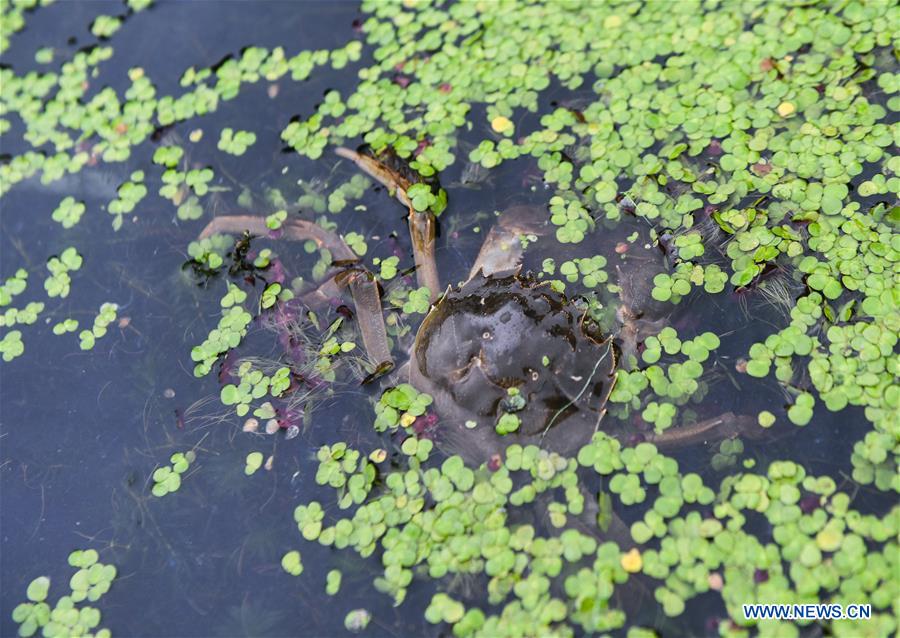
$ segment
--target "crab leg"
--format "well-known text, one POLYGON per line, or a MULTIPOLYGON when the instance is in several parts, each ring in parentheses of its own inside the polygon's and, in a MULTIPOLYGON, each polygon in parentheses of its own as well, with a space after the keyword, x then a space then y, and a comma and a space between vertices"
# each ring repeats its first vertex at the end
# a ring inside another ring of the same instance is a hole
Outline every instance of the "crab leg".
POLYGON ((335 151, 337 155, 353 162, 364 172, 387 188, 390 194, 406 207, 411 209, 412 205, 406 192, 410 185, 408 180, 374 158, 344 147, 338 147, 335 151))
MULTIPOLYGON (((323 229, 314 223, 302 220, 292 219, 284 223, 281 230, 286 238, 297 241, 313 240, 319 248, 327 249, 336 261, 354 261, 358 258, 340 237, 323 229)), ((215 217, 200 233, 199 239, 203 239, 215 234, 236 234, 245 232, 264 237, 271 236, 274 231, 267 226, 264 217, 247 215, 215 217)), ((330 277, 315 291, 317 299, 326 299, 340 296, 340 289, 330 277)))
MULTIPOLYGON (((342 278, 343 271, 330 278, 312 293, 317 300, 340 296, 340 284, 344 283, 349 287, 356 307, 358 324, 362 335, 364 347, 372 363, 378 368, 390 368, 393 364, 387 339, 377 283, 372 275, 363 269, 356 268, 347 276, 342 278)), ((281 229, 285 238, 296 241, 313 240, 319 248, 328 249, 335 261, 358 262, 358 257, 340 237, 311 222, 293 219, 284 223, 281 229)), ((218 233, 237 233, 248 232, 255 235, 268 236, 272 234, 263 217, 246 215, 215 217, 201 232, 198 238, 202 239, 218 233)))
POLYGON ((435 260, 436 221, 432 213, 418 213, 410 206, 408 220, 409 230, 412 241, 418 286, 427 287, 430 293, 430 299, 433 303, 441 293, 440 283, 435 260))
POLYGON ((385 186, 394 197, 409 210, 408 223, 413 249, 418 285, 429 289, 431 301, 435 301, 441 292, 440 282, 435 260, 436 221, 432 213, 420 213, 416 211, 407 195, 407 190, 411 184, 406 178, 376 159, 344 147, 338 147, 335 152, 340 156, 353 162, 364 172, 385 186))
POLYGON ((636 318, 626 306, 620 306, 615 315, 621 326, 617 335, 622 356, 622 360, 629 370, 633 367, 632 361, 637 361, 639 353, 639 344, 649 336, 658 334, 667 324, 667 318, 661 318, 654 321, 636 318))
MULTIPOLYGON (((284 223, 281 230, 288 239, 300 241, 313 240, 319 248, 324 248, 330 251, 335 260, 341 261, 359 259, 356 255, 339 236, 325 230, 313 222, 296 219, 291 219, 284 223)), ((246 231, 259 236, 268 236, 278 231, 272 231, 266 224, 265 218, 251 215, 235 215, 214 218, 200 233, 199 238, 203 239, 217 233, 238 233, 246 231)))
MULTIPOLYGON (((375 365, 377 370, 386 371, 394 366, 387 340, 378 285, 373 274, 365 269, 349 271, 346 281, 352 295, 356 309, 360 331, 362 335, 363 343, 369 358, 375 365)), ((345 278, 340 274, 334 278, 339 281, 345 278)))
POLYGON ((716 417, 691 425, 673 428, 661 434, 652 434, 646 437, 646 441, 652 443, 662 450, 669 450, 688 445, 716 442, 739 436, 756 438, 763 433, 755 418, 747 415, 736 415, 730 411, 716 417))

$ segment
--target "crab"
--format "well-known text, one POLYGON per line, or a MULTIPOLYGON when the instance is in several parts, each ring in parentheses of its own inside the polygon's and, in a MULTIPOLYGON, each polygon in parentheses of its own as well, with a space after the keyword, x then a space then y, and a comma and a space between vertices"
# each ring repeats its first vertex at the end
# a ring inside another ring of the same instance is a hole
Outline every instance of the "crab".
MULTIPOLYGON (((417 330, 405 363, 396 367, 388 342, 377 281, 340 237, 311 222, 295 219, 285 222, 276 237, 298 241, 311 240, 330 251, 336 265, 323 284, 302 298, 310 307, 350 290, 364 347, 376 375, 393 371, 387 384, 409 383, 418 391, 431 395, 440 424, 435 437, 440 445, 476 464, 490 460, 512 443, 536 445, 559 454, 571 453, 588 442, 596 431, 606 428, 603 419, 623 353, 635 353, 642 338, 660 327, 665 318, 650 295, 653 277, 662 268, 653 250, 629 256, 617 270, 621 292, 617 316, 620 326, 617 335, 604 335, 571 298, 521 271, 523 235, 544 235, 547 223, 540 220, 542 211, 524 205, 508 209, 490 230, 465 281, 442 290, 434 256, 436 221, 430 213, 416 213, 406 193, 413 180, 395 162, 340 148, 337 154, 349 159, 383 184, 408 208, 418 284, 430 290, 432 305, 417 330)), ((752 430, 755 419, 728 413, 691 425, 641 437, 663 448, 718 440, 752 430)), ((244 215, 218 216, 201 232, 200 239, 218 233, 246 233, 273 236, 263 217, 244 215)), ((614 433, 623 439, 633 438, 633 433, 626 430, 614 433)))

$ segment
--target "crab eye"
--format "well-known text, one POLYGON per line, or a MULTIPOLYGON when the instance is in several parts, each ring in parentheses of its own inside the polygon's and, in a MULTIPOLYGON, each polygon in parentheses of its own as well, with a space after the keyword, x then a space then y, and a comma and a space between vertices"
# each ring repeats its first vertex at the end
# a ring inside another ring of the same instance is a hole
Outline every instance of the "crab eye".
POLYGON ((537 371, 533 370, 531 373, 531 380, 534 382, 538 381, 539 377, 539 373, 537 371))
POLYGON ((486 340, 491 339, 492 336, 490 331, 486 330, 482 333, 482 338, 486 340))

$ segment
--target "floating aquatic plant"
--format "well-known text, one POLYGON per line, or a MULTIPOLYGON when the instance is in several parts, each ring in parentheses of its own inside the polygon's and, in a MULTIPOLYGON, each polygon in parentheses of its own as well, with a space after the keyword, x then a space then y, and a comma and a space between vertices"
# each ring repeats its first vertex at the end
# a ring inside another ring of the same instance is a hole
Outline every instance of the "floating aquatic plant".
POLYGON ((79 607, 78 604, 86 600, 94 604, 107 592, 116 576, 116 568, 112 565, 100 563, 98 553, 93 549, 73 551, 67 560, 72 567, 78 568, 69 581, 71 592, 59 598, 52 608, 48 600, 52 580, 45 576, 35 578, 28 586, 26 594, 29 602, 19 604, 12 612, 12 618, 19 626, 18 635, 25 637, 33 636, 40 630, 42 635, 48 637, 58 637, 78 635, 90 635, 100 638, 108 638, 111 634, 108 629, 100 629, 101 613, 94 607, 86 605, 79 607))
MULTIPOLYGON (((303 81, 324 65, 337 70, 365 59, 350 90, 328 91, 314 112, 291 120, 280 137, 300 154, 317 161, 334 145, 361 138, 378 150, 389 146, 423 177, 434 177, 463 157, 488 169, 526 156, 536 159, 539 180, 551 190, 547 213, 560 243, 585 243, 596 229, 631 215, 674 237, 671 269, 654 279, 653 298, 681 304, 692 294, 753 291, 774 268, 796 273, 802 296, 790 302, 790 325, 774 327, 749 349, 746 375, 780 384, 790 399, 785 416, 798 425, 813 424, 814 407, 835 411, 858 405, 874 427, 852 446, 853 480, 897 492, 897 376, 896 227, 900 163, 889 153, 896 144, 897 74, 887 72, 898 9, 887 3, 699 7, 695 4, 582 6, 367 3, 363 38, 327 52, 248 47, 212 68, 186 68, 176 95, 161 95, 141 68, 129 71, 129 89, 88 92, 94 73, 114 53, 107 45, 77 52, 54 69, 24 75, 2 68, 4 133, 7 113, 21 118, 26 149, 0 165, 2 192, 31 177, 46 185, 90 168, 80 141, 92 142, 90 161, 122 162, 157 129, 207 114, 254 82, 303 81), (565 103, 534 116, 551 92, 577 91, 587 94, 583 104, 565 103), (475 138, 470 148, 460 142, 468 129, 475 138)), ((896 595, 896 510, 879 517, 851 510, 848 494, 793 462, 771 463, 765 473, 736 472, 737 443, 722 444, 713 463, 732 472, 717 486, 678 470, 676 463, 645 444, 624 451, 618 442, 599 435, 572 460, 511 445, 499 468, 466 469, 457 456, 427 468, 431 442, 405 434, 400 447, 406 467, 385 476, 383 492, 372 490, 375 458, 333 443, 320 453, 321 482, 336 487, 340 506, 360 505, 353 515, 323 527, 322 507, 298 506, 302 535, 367 555, 382 549, 385 570, 375 586, 401 602, 417 566, 434 578, 486 572, 484 610, 450 591, 435 594, 425 614, 431 622, 452 624, 456 636, 567 632, 571 623, 600 634, 625 625, 624 613, 611 607, 613 593, 638 572, 656 581, 654 597, 665 614, 677 617, 698 594, 718 591, 731 616, 718 627, 722 635, 743 635, 740 604, 749 601, 871 600, 878 613, 866 630, 885 636, 897 630, 889 608, 896 595), (618 509, 634 515, 630 547, 567 535, 541 536, 531 524, 511 524, 505 508, 531 504, 557 487, 566 499, 545 504, 552 527, 569 521, 584 506, 575 465, 607 481, 618 509), (747 517, 765 517, 772 538, 748 532, 747 517), (563 587, 550 587, 570 562, 563 587)), ((617 371, 612 410, 619 417, 634 411, 661 431, 686 417, 688 402, 704 396, 704 372, 720 360, 718 335, 678 330, 647 339, 640 369, 617 371)), ((171 200, 181 224, 200 219, 215 173, 188 165, 180 148, 167 145, 153 153, 165 197, 171 200)), ((192 352, 198 377, 241 341, 252 319, 240 294, 229 288, 220 325, 192 352)), ((409 428, 430 409, 431 398, 402 385, 385 392, 375 407, 378 432, 409 428)), ((288 367, 271 376, 250 366, 221 398, 246 413, 253 399, 279 395, 291 386, 288 367)), ((329 192, 309 187, 299 202, 319 214, 343 212, 369 185, 356 177, 329 192)), ((610 290, 603 264, 594 256, 561 262, 558 275, 572 284, 610 290)), ((66 297, 80 257, 67 252, 54 260, 45 287, 50 297, 66 297)), ((415 210, 441 212, 447 194, 422 182, 409 190, 415 210)), ((211 241, 188 248, 191 258, 212 272, 222 267, 227 247, 211 241)), ((429 292, 398 287, 396 306, 406 314, 428 312, 429 292)), ((25 2, 4 6, 0 48, 24 25, 25 2)), ((135 176, 110 207, 117 225, 141 197, 135 176)), ((348 343, 335 337, 324 340, 318 364, 324 378, 348 343)), ((90 25, 96 38, 115 38, 121 19, 102 15, 90 25)), ((0 341, 4 361, 22 354, 21 332, 12 329, 0 341)), ((243 153, 253 132, 222 133, 222 150, 243 153)), ((0 288, 0 306, 25 289, 25 276, 17 274, 0 288)), ((259 308, 276 309, 285 285, 266 287, 259 308)), ((31 305, 4 315, 4 322, 29 323, 39 310, 31 305)), ((377 261, 383 281, 395 277, 401 262, 395 257, 377 261)), ((775 622, 758 626, 760 635, 790 635, 796 628, 775 622)), ((345 620, 348 630, 362 630, 372 616, 356 609, 345 620)), ((62 224, 77 222, 77 203, 53 216, 62 224)), ((345 236, 360 257, 370 250, 361 234, 345 236)), ((313 279, 329 269, 333 256, 321 250, 313 279)), ((846 636, 860 627, 835 621, 826 630, 846 636)), ((772 427, 777 415, 764 409, 757 420, 772 427)), ((287 217, 274 212, 269 228, 278 229, 287 217)), ((259 254, 258 268, 272 264, 271 254, 259 254)), ((262 405, 258 416, 270 418, 274 407, 262 405)), ((282 193, 274 210, 288 209, 282 193)), ((513 412, 501 428, 512 431, 513 412)), ((649 633, 632 627, 628 638, 649 633)), ((148 3, 129 0, 134 11, 148 3)))
POLYGON ((100 15, 91 23, 91 33, 97 37, 103 39, 111 37, 121 26, 121 21, 116 16, 100 15))
POLYGON ((232 128, 228 127, 222 130, 218 146, 219 149, 227 153, 238 156, 243 155, 249 147, 253 145, 256 141, 256 135, 249 131, 234 131, 232 128))
POLYGON ((255 473, 263 464, 263 454, 259 452, 252 452, 247 455, 244 471, 245 475, 249 476, 255 473))
POLYGON ((64 298, 68 296, 70 290, 71 278, 68 273, 79 270, 83 262, 82 256, 78 253, 74 247, 68 247, 57 256, 52 257, 47 263, 47 268, 51 273, 44 283, 44 287, 49 297, 57 297, 64 298))
POLYGON ((281 564, 284 571, 293 576, 300 576, 303 571, 303 565, 302 565, 300 552, 296 550, 292 550, 285 554, 282 559, 281 564))
POLYGON ((231 349, 237 347, 246 332, 247 328, 253 317, 240 306, 232 306, 225 311, 216 328, 211 331, 205 341, 191 351, 191 359, 197 363, 194 369, 195 376, 203 376, 208 374, 217 359, 231 349))
POLYGON ((118 187, 117 192, 117 198, 107 205, 107 211, 114 216, 113 225, 113 230, 119 230, 123 222, 123 216, 132 212, 136 206, 147 194, 147 188, 143 183, 145 176, 143 171, 135 171, 130 175, 130 179, 118 187))
POLYGON ((420 393, 408 384, 401 384, 385 391, 375 406, 375 430, 382 431, 389 429, 394 429, 400 426, 407 428, 413 424, 416 418, 423 415, 433 400, 428 394, 420 393))
POLYGON ((22 333, 18 330, 12 330, 4 334, 0 342, 0 352, 4 361, 8 362, 23 354, 24 350, 24 346, 22 340, 22 333))
POLYGON ((60 224, 67 229, 72 227, 77 224, 84 213, 86 209, 85 203, 77 201, 71 196, 66 196, 60 203, 56 209, 52 212, 52 219, 60 224))
POLYGON ((179 452, 172 455, 170 459, 170 465, 162 466, 155 470, 152 476, 154 483, 151 491, 154 496, 161 497, 174 492, 180 488, 182 480, 182 476, 196 459, 196 453, 192 450, 183 453, 179 452))
MULTIPOLYGON (((94 319, 93 325, 91 330, 84 330, 79 333, 80 344, 81 350, 90 350, 95 344, 96 340, 102 337, 106 334, 109 324, 116 320, 118 305, 114 303, 106 302, 101 305, 98 315, 94 319)), ((77 321, 74 326, 77 327, 77 321)))

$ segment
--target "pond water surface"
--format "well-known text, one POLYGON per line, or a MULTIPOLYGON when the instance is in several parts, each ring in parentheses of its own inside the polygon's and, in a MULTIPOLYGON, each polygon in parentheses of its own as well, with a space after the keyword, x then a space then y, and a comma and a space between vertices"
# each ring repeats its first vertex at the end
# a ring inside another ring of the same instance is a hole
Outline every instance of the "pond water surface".
MULTIPOLYGON (((69 298, 50 304, 35 326, 24 327, 25 354, 0 368, 1 635, 18 631, 10 615, 34 577, 47 574, 59 589, 71 575, 65 559, 75 548, 93 548, 118 569, 114 584, 99 604, 105 626, 118 636, 345 636, 344 616, 363 607, 373 616, 365 635, 449 635, 422 616, 435 591, 445 591, 448 582, 418 576, 400 607, 371 584, 383 572, 378 553, 370 557, 302 541, 291 513, 298 504, 318 500, 337 516, 333 490, 315 484, 318 447, 343 440, 367 450, 398 443, 372 431, 373 406, 387 382, 363 385, 344 367, 330 391, 318 396, 297 438, 241 432, 244 421, 218 402, 223 377, 218 371, 197 379, 190 354, 219 320, 226 276, 205 282, 185 267, 187 248, 213 214, 269 214, 281 207, 265 200, 274 188, 285 197, 289 212, 313 220, 317 216, 295 202, 312 188, 326 195, 359 172, 328 149, 317 161, 301 157, 285 146, 280 134, 292 119, 309 117, 328 91, 352 92, 358 70, 372 63, 372 50, 364 47, 362 59, 341 70, 321 68, 304 81, 261 82, 243 88, 238 99, 221 103, 215 112, 161 129, 155 139, 137 146, 125 163, 101 163, 47 186, 29 177, 2 197, 0 273, 4 279, 22 267, 34 272, 20 301, 42 300, 45 259, 72 244, 85 257, 69 298), (151 160, 157 147, 174 139, 186 148, 191 166, 213 166, 215 177, 200 220, 179 220, 171 203, 158 196, 160 170, 151 160), (145 171, 149 194, 115 233, 104 210, 118 186, 137 170, 145 171), (81 351, 76 333, 57 338, 51 325, 70 316, 88 328, 103 302, 118 304, 117 318, 92 350, 81 351), (177 493, 158 498, 151 494, 153 470, 187 449, 197 453, 177 493), (253 130, 257 142, 239 158, 216 151, 220 129, 253 130), (63 196, 72 194, 88 209, 78 226, 65 231, 49 217, 63 196), (274 457, 271 469, 244 476, 245 457, 255 450, 274 457), (299 547, 305 572, 297 579, 282 571, 282 555, 299 547), (335 568, 344 574, 339 596, 325 594, 325 574, 335 568), (187 142, 199 128, 203 138, 187 142)), ((673 308, 667 322, 682 334, 716 333, 723 342, 707 371, 708 393, 696 407, 698 415, 775 413, 780 422, 766 437, 747 440, 736 465, 713 469, 714 445, 673 452, 684 472, 697 472, 712 486, 745 461, 763 470, 771 460, 791 458, 813 475, 827 474, 846 487, 853 469, 848 450, 871 429, 860 408, 818 412, 806 430, 790 425, 784 415, 790 402, 774 379, 750 380, 734 370, 751 345, 788 324, 784 313, 751 293, 730 292, 692 296, 673 308)), ((128 69, 140 65, 153 77, 159 94, 179 93, 178 79, 187 67, 210 67, 250 46, 332 50, 357 37, 364 16, 357 4, 341 2, 162 2, 129 17, 111 40, 115 54, 90 81, 91 87, 126 90, 128 69)), ((543 182, 535 158, 524 157, 489 171, 486 180, 473 180, 463 155, 440 176, 450 204, 441 216, 436 258, 443 282, 463 281, 496 212, 521 203, 546 209, 554 190, 543 182)), ((99 13, 123 13, 121 3, 65 3, 27 13, 25 30, 14 35, 2 63, 20 74, 38 66, 33 59, 38 48, 51 45, 62 60, 92 41, 87 27, 99 13)), ((404 208, 370 180, 362 195, 330 219, 340 234, 358 233, 366 240, 369 255, 401 257, 401 270, 413 262, 404 208)), ((718 635, 716 620, 728 616, 720 597, 706 594, 690 600, 687 614, 666 619, 645 584, 647 604, 629 612, 629 624, 656 627, 662 635, 718 635)), ((603 253, 614 259, 616 242, 647 224, 629 217, 616 228, 601 225, 576 248, 541 239, 542 253, 528 253, 526 267, 538 272, 547 255, 562 260, 603 253)), ((257 240, 251 249, 274 248, 290 278, 308 275, 317 260, 296 244, 257 240)), ((240 354, 277 360, 283 355, 277 339, 254 321, 240 354)), ((591 95, 592 91, 553 85, 540 94, 541 114, 591 95)), ((869 488, 860 488, 853 507, 883 516, 895 499, 869 488)), ((24 152, 20 123, 15 120, 0 149, 6 158, 24 152)), ((476 147, 484 133, 478 129, 460 133, 461 148, 476 147)), ((319 312, 324 326, 343 315, 333 306, 319 312)), ((458 597, 479 605, 483 584, 458 597)), ((626 524, 641 519, 643 509, 623 512, 626 524)), ((486 111, 477 105, 469 119, 483 122, 486 111)), ((539 117, 530 115, 516 124, 524 130, 539 117)), ((414 278, 407 270, 399 279, 411 285, 414 278)), ((408 318, 414 329, 422 316, 408 318)))

